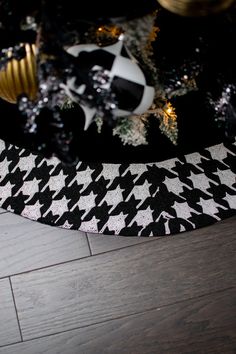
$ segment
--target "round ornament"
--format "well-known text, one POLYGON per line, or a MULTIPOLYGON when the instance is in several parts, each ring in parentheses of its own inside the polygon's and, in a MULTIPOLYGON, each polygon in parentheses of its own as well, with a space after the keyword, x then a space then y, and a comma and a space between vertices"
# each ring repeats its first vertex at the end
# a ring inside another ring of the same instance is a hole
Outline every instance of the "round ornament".
MULTIPOLYGON (((36 48, 34 44, 24 44, 26 54, 24 58, 20 60, 13 59, 8 62, 4 70, 0 70, 0 97, 5 100, 11 103, 17 103, 18 97, 23 94, 27 95, 30 100, 35 100, 37 95, 38 87, 37 83, 36 66, 36 48)), ((12 54, 10 50, 8 52, 9 59, 12 54)))
POLYGON ((69 79, 64 87, 66 93, 71 99, 81 105, 84 111, 85 117, 85 131, 96 116, 105 117, 110 115, 112 118, 129 116, 134 115, 139 115, 147 111, 153 102, 155 92, 153 87, 148 81, 143 71, 136 60, 129 51, 121 39, 114 44, 104 47, 100 47, 94 44, 79 44, 68 49, 68 53, 76 58, 78 71, 78 75, 69 79))
POLYGON ((186 16, 194 17, 201 16, 206 16, 214 14, 219 13, 226 10, 234 4, 236 0, 158 0, 159 3, 166 9, 170 11, 179 15, 186 16))

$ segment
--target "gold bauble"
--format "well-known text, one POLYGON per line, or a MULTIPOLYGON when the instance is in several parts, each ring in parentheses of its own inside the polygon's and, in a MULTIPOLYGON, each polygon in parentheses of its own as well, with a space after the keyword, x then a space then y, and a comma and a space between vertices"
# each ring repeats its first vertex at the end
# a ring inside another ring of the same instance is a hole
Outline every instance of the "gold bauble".
MULTIPOLYGON (((0 97, 5 100, 11 103, 16 103, 19 96, 23 94, 27 95, 31 100, 35 100, 37 95, 38 87, 37 83, 36 64, 36 48, 34 44, 24 44, 26 52, 26 56, 20 60, 13 59, 8 62, 5 69, 0 71, 0 97)), ((9 51, 8 55, 11 56, 11 52, 9 51)))
POLYGON ((202 16, 206 16, 214 14, 219 13, 226 10, 232 6, 235 2, 235 0, 157 0, 161 6, 170 11, 174 13, 179 15, 193 17, 202 16))

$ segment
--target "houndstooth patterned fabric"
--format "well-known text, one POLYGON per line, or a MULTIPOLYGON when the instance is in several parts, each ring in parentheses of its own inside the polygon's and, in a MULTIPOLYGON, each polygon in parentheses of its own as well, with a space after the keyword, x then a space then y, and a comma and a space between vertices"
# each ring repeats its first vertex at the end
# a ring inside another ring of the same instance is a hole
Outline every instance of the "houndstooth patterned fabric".
POLYGON ((64 166, 55 158, 47 160, 29 151, 4 142, 0 140, 0 206, 10 211, 40 222, 70 229, 78 229, 82 231, 94 233, 147 236, 157 236, 173 234, 202 227, 236 214, 236 145, 226 146, 222 144, 216 145, 195 153, 189 154, 180 158, 173 158, 162 162, 141 164, 117 164, 87 163, 81 162, 76 166, 64 166))

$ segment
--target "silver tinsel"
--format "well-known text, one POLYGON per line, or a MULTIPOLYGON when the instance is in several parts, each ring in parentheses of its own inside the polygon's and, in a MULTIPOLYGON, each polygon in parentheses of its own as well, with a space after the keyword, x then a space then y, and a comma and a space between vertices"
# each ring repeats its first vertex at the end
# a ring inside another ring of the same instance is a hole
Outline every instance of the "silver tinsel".
POLYGON ((219 98, 216 100, 210 97, 209 102, 210 104, 213 108, 215 112, 215 119, 218 121, 224 121, 227 119, 228 109, 229 105, 231 105, 232 98, 236 93, 236 85, 230 84, 223 86, 222 92, 219 98))

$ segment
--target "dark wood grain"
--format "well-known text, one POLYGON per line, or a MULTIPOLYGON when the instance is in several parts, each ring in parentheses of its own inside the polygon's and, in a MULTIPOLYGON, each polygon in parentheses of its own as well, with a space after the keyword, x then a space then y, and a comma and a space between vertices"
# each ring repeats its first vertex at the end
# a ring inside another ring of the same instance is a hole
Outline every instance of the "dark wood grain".
POLYGON ((56 335, 43 338, 0 349, 0 354, 78 354, 161 354, 165 353, 174 354, 235 354, 236 350, 236 289, 232 288, 209 295, 163 307, 154 309, 145 313, 134 315, 84 328, 79 329, 56 335))
POLYGON ((150 242, 95 256, 61 265, 51 267, 47 269, 39 270, 12 277, 12 282, 23 336, 25 340, 37 337, 109 320, 163 306, 173 303, 216 292, 236 284, 236 240, 235 233, 236 217, 226 222, 216 224, 212 227, 181 235, 163 238, 156 242, 150 242))

